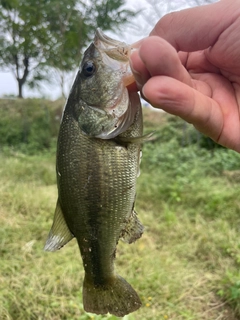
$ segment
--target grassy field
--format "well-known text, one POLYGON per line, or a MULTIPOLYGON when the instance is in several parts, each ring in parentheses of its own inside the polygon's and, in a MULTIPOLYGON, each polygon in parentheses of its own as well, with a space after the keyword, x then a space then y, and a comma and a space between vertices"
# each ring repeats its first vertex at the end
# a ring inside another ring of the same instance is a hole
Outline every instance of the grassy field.
MULTIPOLYGON (((143 304, 139 310, 123 318, 125 320, 235 320, 240 319, 240 186, 240 155, 222 148, 211 150, 202 147, 191 128, 161 113, 145 110, 145 132, 155 130, 156 140, 145 143, 138 186, 136 210, 146 229, 143 237, 134 244, 128 245, 120 242, 117 249, 116 268, 118 273, 131 283, 139 294, 143 304), (189 144, 189 140, 197 142, 189 144)), ((4 140, 1 145, 0 160, 0 180, 0 320, 57 320, 118 319, 112 316, 99 316, 83 312, 82 293, 83 270, 78 248, 75 239, 56 253, 43 252, 43 247, 52 222, 57 194, 55 179, 55 151, 51 141, 43 151, 36 137, 34 146, 25 136, 24 141, 17 143, 12 147, 4 140)), ((34 129, 29 130, 34 137, 34 129)), ((16 131, 12 139, 17 137, 16 131)))

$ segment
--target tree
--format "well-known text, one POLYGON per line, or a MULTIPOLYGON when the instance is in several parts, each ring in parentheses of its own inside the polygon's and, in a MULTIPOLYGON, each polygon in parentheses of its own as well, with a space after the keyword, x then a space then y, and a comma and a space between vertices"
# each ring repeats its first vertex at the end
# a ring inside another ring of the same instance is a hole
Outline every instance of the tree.
POLYGON ((132 11, 121 8, 125 4, 125 0, 94 0, 90 1, 70 0, 0 0, 0 69, 11 70, 17 80, 18 86, 19 97, 23 97, 22 87, 27 84, 31 87, 38 85, 44 78, 49 80, 49 68, 56 70, 61 75, 74 69, 79 63, 81 56, 82 50, 92 38, 96 27, 100 27, 104 30, 112 30, 117 27, 130 20, 130 17, 137 15, 132 11))
POLYGON ((13 72, 18 83, 19 97, 22 97, 22 87, 32 71, 34 77, 42 77, 36 72, 33 73, 33 70, 37 71, 43 59, 44 53, 43 45, 47 35, 47 31, 45 27, 42 23, 42 18, 37 8, 36 4, 33 5, 32 1, 4 0, 0 2, 0 62, 0 66, 13 72))
POLYGON ((45 64, 48 69, 48 74, 49 80, 55 80, 61 87, 62 96, 64 96, 64 85, 66 77, 69 71, 73 70, 79 62, 81 55, 81 50, 85 42, 87 31, 84 24, 84 19, 82 13, 76 0, 65 0, 61 1, 57 0, 46 0, 45 5, 43 10, 48 28, 49 36, 47 43, 46 61, 45 64))
POLYGON ((82 8, 86 10, 84 15, 86 24, 89 32, 87 33, 88 37, 88 43, 92 38, 96 28, 100 27, 104 30, 112 30, 115 28, 119 29, 122 25, 131 21, 139 12, 138 10, 134 12, 130 10, 124 9, 118 10, 125 4, 125 0, 93 0, 90 2, 88 2, 88 5, 84 4, 87 1, 82 1, 82 8))

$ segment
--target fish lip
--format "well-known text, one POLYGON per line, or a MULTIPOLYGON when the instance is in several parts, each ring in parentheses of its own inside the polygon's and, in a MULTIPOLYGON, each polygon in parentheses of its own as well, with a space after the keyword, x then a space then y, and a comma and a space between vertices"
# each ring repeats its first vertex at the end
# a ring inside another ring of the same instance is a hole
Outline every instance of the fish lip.
POLYGON ((98 47, 104 48, 103 43, 106 43, 107 45, 111 45, 115 47, 117 43, 117 46, 130 47, 124 42, 123 42, 113 39, 109 37, 105 34, 103 32, 100 28, 97 28, 95 34, 94 44, 98 47), (100 43, 100 47, 99 45, 100 43))
POLYGON ((122 42, 118 40, 113 39, 109 37, 105 34, 103 32, 100 28, 97 28, 95 33, 95 37, 93 43, 96 48, 103 52, 108 56, 114 59, 116 59, 126 63, 129 63, 130 53, 131 55, 132 50, 136 50, 136 48, 134 48, 130 45, 124 42, 122 42))

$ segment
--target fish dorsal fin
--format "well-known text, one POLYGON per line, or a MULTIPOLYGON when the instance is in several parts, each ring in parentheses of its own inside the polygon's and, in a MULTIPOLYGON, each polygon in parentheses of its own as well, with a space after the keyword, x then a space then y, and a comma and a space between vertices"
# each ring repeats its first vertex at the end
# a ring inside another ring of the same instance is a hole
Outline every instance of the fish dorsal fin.
POLYGON ((44 250, 47 251, 54 251, 58 250, 70 241, 74 236, 70 231, 65 221, 59 201, 57 201, 54 217, 54 220, 45 245, 44 250))
POLYGON ((121 237, 123 241, 129 243, 129 244, 134 242, 142 236, 144 229, 143 225, 142 224, 139 219, 138 220, 137 214, 134 209, 133 209, 131 214, 126 223, 125 227, 120 236, 120 239, 121 237))

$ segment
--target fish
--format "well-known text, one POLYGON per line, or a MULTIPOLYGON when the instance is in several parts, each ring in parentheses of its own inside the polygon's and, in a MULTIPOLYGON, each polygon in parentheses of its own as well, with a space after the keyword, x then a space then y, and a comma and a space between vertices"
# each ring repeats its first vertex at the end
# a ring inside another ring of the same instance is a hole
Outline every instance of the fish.
POLYGON ((129 45, 109 37, 103 33, 101 29, 97 29, 94 39, 85 52, 64 109, 57 142, 56 171, 58 191, 58 197, 52 226, 44 248, 47 251, 57 251, 75 237, 79 247, 85 273, 82 292, 84 310, 96 314, 111 314, 121 317, 138 309, 141 305, 141 301, 137 293, 126 280, 116 273, 114 263, 117 245, 120 239, 130 244, 142 236, 144 228, 140 221, 134 208, 136 193, 136 181, 139 174, 139 169, 143 136, 143 125, 142 110, 139 96, 137 92, 129 92, 127 86, 134 81, 129 62, 129 55, 132 49, 129 45))

